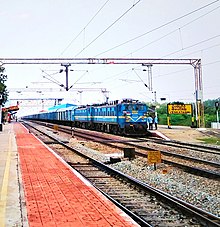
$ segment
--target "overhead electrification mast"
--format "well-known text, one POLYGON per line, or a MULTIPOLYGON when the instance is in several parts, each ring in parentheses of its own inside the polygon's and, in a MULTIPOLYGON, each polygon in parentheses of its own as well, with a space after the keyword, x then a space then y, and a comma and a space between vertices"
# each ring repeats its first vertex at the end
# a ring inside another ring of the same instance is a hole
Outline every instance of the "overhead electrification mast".
POLYGON ((169 64, 170 65, 192 65, 194 69, 195 85, 195 107, 197 127, 204 127, 204 118, 203 95, 202 75, 201 64, 201 59, 162 59, 150 58, 152 59, 146 58, 0 58, 1 65, 8 64, 60 64, 66 67, 66 90, 68 90, 68 67, 73 64, 131 64, 150 65, 154 65, 158 64, 163 65, 169 64))

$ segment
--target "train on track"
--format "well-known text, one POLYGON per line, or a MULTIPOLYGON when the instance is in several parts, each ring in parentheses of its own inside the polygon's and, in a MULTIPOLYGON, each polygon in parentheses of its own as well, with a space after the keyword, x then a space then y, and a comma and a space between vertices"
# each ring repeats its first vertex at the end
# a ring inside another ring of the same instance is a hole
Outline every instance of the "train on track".
POLYGON ((124 99, 120 101, 117 100, 112 102, 101 104, 97 104, 82 106, 73 106, 63 109, 57 109, 56 111, 39 113, 22 117, 22 119, 27 120, 33 120, 65 125, 68 125, 72 127, 76 127, 104 132, 121 135, 144 135, 148 134, 147 128, 147 124, 148 106, 144 103, 131 99, 124 99))

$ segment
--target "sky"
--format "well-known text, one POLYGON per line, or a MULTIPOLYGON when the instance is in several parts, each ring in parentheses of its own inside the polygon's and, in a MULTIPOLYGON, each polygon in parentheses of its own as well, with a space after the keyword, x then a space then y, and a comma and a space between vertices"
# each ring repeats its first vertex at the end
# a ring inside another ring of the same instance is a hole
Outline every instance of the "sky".
MULTIPOLYGON (((185 58, 202 59, 203 100, 220 98, 220 0, 119 0, 40 0, 36 1, 24 0, 11 0, 5 1, 1 0, 0 19, 1 34, 0 39, 0 58, 83 58, 170 58, 174 59, 185 58)), ((96 64, 92 65, 82 64, 69 66, 69 84, 73 88, 66 92, 57 84, 65 84, 65 73, 58 73, 64 68, 59 64, 55 65, 3 65, 8 79, 6 84, 9 90, 23 89, 22 93, 10 92, 9 98, 30 97, 66 97, 78 104, 88 104, 102 102, 107 95, 110 100, 126 98, 131 98, 147 102, 161 101, 164 97, 168 101, 195 102, 195 79, 193 67, 189 65, 152 65, 152 92, 145 85, 149 85, 147 68, 140 65, 103 65, 96 64), (45 88, 44 92, 25 93, 26 87, 39 89, 45 88), (61 89, 61 92, 46 92, 49 88, 61 89)))

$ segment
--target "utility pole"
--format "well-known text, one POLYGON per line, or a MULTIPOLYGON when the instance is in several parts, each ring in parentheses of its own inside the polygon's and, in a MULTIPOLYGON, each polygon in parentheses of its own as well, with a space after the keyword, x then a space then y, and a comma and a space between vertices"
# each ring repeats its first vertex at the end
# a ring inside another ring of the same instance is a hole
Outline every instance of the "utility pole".
POLYGON ((66 79, 66 85, 65 88, 67 92, 69 90, 68 79, 68 73, 69 69, 68 68, 72 65, 70 63, 64 64, 63 63, 60 65, 65 67, 66 79))
POLYGON ((195 104, 195 113, 197 125, 198 128, 203 127, 205 126, 204 117, 204 112, 203 95, 203 91, 202 76, 201 63, 201 59, 200 59, 193 64, 192 64, 194 68, 195 82, 195 99, 196 97, 195 104))

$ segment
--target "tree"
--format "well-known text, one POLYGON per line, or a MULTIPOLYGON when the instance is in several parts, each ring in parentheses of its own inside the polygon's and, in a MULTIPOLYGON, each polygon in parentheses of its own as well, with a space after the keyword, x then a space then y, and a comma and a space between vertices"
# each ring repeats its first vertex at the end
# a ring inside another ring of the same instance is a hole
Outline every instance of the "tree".
MULTIPOLYGON (((211 126, 211 122, 216 122, 216 111, 215 102, 220 102, 220 96, 218 99, 208 100, 204 101, 204 105, 205 123, 205 127, 210 128, 211 126)), ((181 115, 172 115, 171 118, 171 124, 174 125, 182 125, 189 126, 191 123, 191 115, 185 114, 181 115)), ((159 124, 163 124, 166 125, 167 123, 167 103, 163 104, 160 104, 157 110, 159 120, 159 124)), ((182 104, 184 103, 178 102, 174 102, 171 104, 182 104)))
POLYGON ((5 83, 7 80, 7 75, 4 74, 5 68, 0 66, 0 94, 2 97, 1 102, 0 100, 1 104, 0 102, 1 105, 2 103, 3 107, 8 98, 8 92, 6 88, 8 87, 5 84, 5 83))

